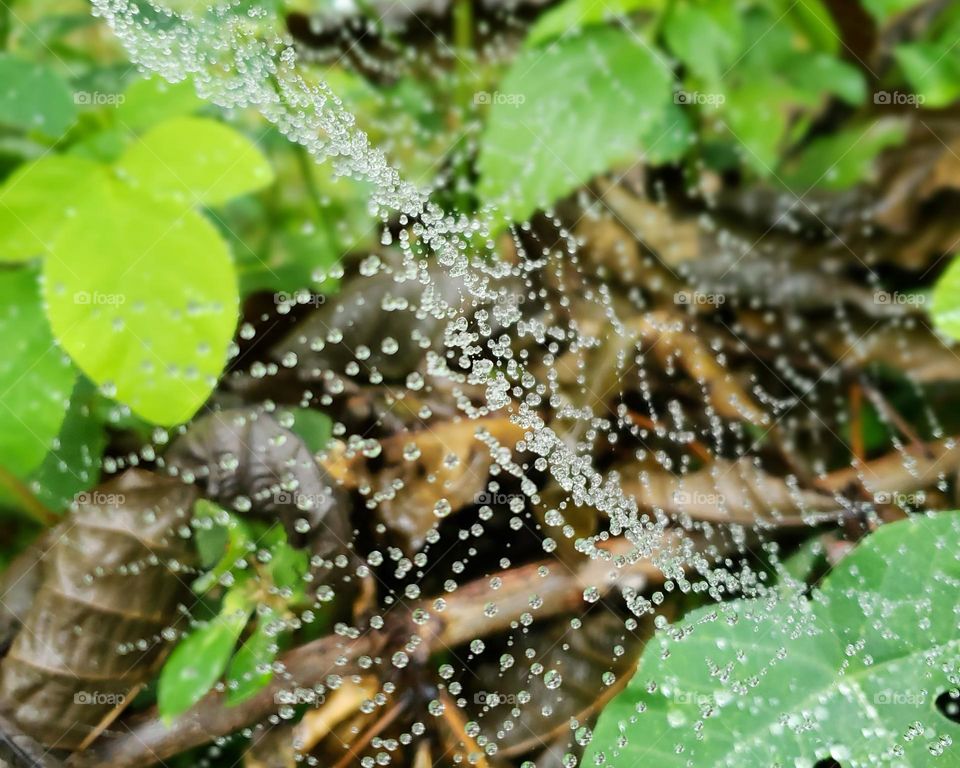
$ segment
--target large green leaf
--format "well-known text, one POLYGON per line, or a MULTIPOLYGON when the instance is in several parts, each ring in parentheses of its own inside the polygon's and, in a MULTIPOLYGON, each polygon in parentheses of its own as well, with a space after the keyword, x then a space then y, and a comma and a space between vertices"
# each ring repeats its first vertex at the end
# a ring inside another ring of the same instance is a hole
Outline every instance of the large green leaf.
POLYGON ((109 395, 130 406, 135 413, 157 424, 172 425, 188 420, 206 400, 226 362, 226 351, 236 324, 238 299, 236 277, 226 246, 214 227, 198 213, 173 203, 154 200, 115 184, 97 207, 87 207, 65 224, 44 264, 47 311, 54 333, 81 369, 109 395))
POLYGON ((510 220, 523 220, 538 208, 548 206, 564 194, 622 160, 636 156, 648 128, 661 118, 670 97, 671 72, 633 33, 620 28, 597 27, 558 42, 545 50, 531 49, 518 57, 496 93, 490 96, 492 103, 478 161, 480 175, 479 194, 485 202, 496 204, 501 213, 510 220))
POLYGON ((937 108, 951 105, 960 95, 960 63, 957 58, 956 40, 954 36, 939 42, 922 42, 899 45, 895 50, 895 57, 914 90, 923 100, 923 105, 929 108, 937 108))
POLYGON ((6 181, 0 189, 0 261, 22 261, 43 254, 49 249, 62 226, 74 214, 80 202, 100 194, 107 176, 100 165, 84 158, 69 156, 47 155, 41 159, 18 168, 6 181))
POLYGON ((44 316, 40 301, 37 273, 31 269, 16 269, 0 272, 0 407, 0 465, 16 475, 23 478, 43 461, 59 432, 66 413, 76 373, 63 351, 56 345, 44 316))
POLYGON ((47 66, 23 60, 7 54, 0 54, 0 124, 31 131, 35 130, 54 138, 58 138, 75 122, 76 110, 71 92, 63 79, 47 66))
POLYGON ((223 203, 233 197, 264 187, 273 181, 273 172, 266 159, 253 143, 242 134, 226 125, 210 119, 183 117, 166 121, 144 135, 141 140, 129 148, 117 164, 118 171, 124 180, 155 195, 166 196, 190 205, 223 203))
POLYGON ((960 727, 937 710, 936 698, 955 687, 960 651, 956 598, 960 572, 960 513, 945 513, 884 526, 841 562, 810 601, 796 595, 774 600, 741 600, 695 611, 678 627, 658 635, 646 649, 633 681, 602 713, 583 766, 655 765, 659 768, 699 766, 812 766, 831 758, 844 766, 958 766, 960 757, 955 747, 937 761, 931 755, 942 739, 960 740, 960 727))
POLYGON ((168 719, 183 713, 195 704, 215 685, 226 669, 234 648, 247 622, 253 606, 245 584, 241 583, 229 591, 224 599, 220 613, 211 621, 193 630, 177 645, 162 669, 158 684, 158 708, 161 716, 168 719))

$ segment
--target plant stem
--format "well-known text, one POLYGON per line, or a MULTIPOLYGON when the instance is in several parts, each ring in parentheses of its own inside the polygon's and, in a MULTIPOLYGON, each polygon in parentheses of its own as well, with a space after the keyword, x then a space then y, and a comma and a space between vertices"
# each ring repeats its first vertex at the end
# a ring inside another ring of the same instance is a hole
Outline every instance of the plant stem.
POLYGON ((56 524, 59 518, 40 501, 21 480, 4 467, 0 466, 0 486, 6 489, 19 503, 22 510, 28 513, 30 517, 45 527, 50 527, 56 524))

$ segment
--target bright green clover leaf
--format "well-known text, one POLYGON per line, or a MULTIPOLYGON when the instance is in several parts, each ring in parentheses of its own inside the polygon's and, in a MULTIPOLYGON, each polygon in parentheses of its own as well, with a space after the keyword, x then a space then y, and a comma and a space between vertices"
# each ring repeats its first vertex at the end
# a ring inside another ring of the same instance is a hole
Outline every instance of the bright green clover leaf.
POLYGON ((250 595, 247 583, 242 580, 226 594, 219 614, 212 620, 193 630, 179 642, 164 665, 159 678, 157 698, 159 711, 162 717, 168 720, 186 711, 200 700, 215 685, 226 669, 234 648, 247 622, 255 602, 250 595))
POLYGON ((129 148, 117 163, 118 174, 130 184, 156 196, 166 196, 188 205, 214 205, 223 203, 231 198, 269 185, 274 179, 272 168, 257 147, 242 134, 226 125, 210 119, 183 117, 166 121, 144 135, 141 140, 129 148))
POLYGON ((188 80, 177 83, 169 83, 159 77, 135 80, 125 92, 123 101, 116 110, 117 121, 122 127, 137 131, 147 129, 167 119, 189 115, 199 110, 205 103, 197 96, 192 82, 188 80))
POLYGON ((478 161, 480 176, 479 193, 484 202, 495 203, 507 220, 525 220, 535 209, 549 205, 593 176, 636 154, 648 127, 660 119, 669 100, 672 77, 669 68, 629 31, 619 28, 594 27, 577 36, 560 40, 546 50, 532 49, 519 56, 496 93, 488 96, 492 103, 478 161))
POLYGON ((263 672, 261 669, 275 660, 278 650, 278 639, 271 631, 271 626, 276 620, 276 616, 270 609, 258 614, 256 627, 242 646, 236 653, 230 663, 226 675, 228 681, 227 704, 233 706, 249 698, 267 685, 272 677, 272 671, 263 672))
POLYGON ((0 465, 22 479, 43 461, 61 429, 77 373, 60 347, 55 344, 41 306, 37 272, 31 268, 0 271, 0 345, 4 353, 0 356, 0 465))
POLYGON ((8 178, 0 189, 0 261, 22 261, 44 254, 51 246, 59 231, 81 202, 100 195, 108 177, 99 164, 83 158, 66 155, 49 155, 37 161, 21 166, 8 178))
POLYGON ((960 648, 955 605, 960 572, 960 513, 944 513, 883 526, 838 565, 809 602, 798 596, 778 600, 740 600, 695 611, 680 626, 657 635, 646 648, 634 679, 602 712, 583 766, 655 765, 660 768, 809 765, 831 758, 842 765, 957 766, 957 760, 933 761, 929 747, 943 737, 958 741, 960 727, 937 711, 937 695, 954 688, 960 648), (912 724, 919 723, 915 736, 908 735, 912 724))
POLYGON ((126 404, 138 415, 160 425, 173 425, 188 420, 209 396, 223 367, 237 319, 238 299, 236 278, 227 248, 215 228, 198 213, 170 202, 158 201, 114 184, 99 205, 84 207, 76 217, 66 222, 44 264, 46 309, 54 333, 79 367, 108 394, 126 404))
POLYGON ((936 328, 941 332, 954 339, 960 340, 960 258, 955 258, 940 277, 933 290, 930 314, 936 328))
POLYGON ((60 76, 47 66, 23 60, 7 54, 0 54, 0 124, 29 131, 36 130, 49 137, 58 138, 72 125, 76 117, 76 109, 70 89, 60 76))

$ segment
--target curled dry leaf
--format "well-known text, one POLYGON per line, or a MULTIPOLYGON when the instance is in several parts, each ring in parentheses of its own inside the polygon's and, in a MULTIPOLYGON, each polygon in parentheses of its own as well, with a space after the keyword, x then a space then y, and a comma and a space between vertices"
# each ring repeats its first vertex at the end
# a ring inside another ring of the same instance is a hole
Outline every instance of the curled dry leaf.
POLYGON ((42 579, 30 612, 0 668, 0 706, 21 730, 45 745, 62 749, 79 747, 104 720, 121 709, 130 693, 152 677, 167 648, 160 632, 175 621, 177 606, 190 591, 179 571, 192 556, 191 543, 177 532, 189 517, 197 491, 178 480, 139 470, 132 470, 88 493, 52 536, 52 542, 41 563, 42 579), (135 574, 137 588, 131 589, 131 577, 135 574))
POLYGON ((254 409, 236 409, 207 415, 196 422, 172 447, 166 458, 168 466, 188 482, 196 481, 202 484, 206 495, 228 509, 280 518, 294 543, 302 543, 305 535, 297 531, 296 521, 301 518, 307 520, 313 533, 311 543, 316 553, 328 559, 343 553, 350 538, 345 504, 303 441, 291 431, 281 426, 269 413, 254 409))

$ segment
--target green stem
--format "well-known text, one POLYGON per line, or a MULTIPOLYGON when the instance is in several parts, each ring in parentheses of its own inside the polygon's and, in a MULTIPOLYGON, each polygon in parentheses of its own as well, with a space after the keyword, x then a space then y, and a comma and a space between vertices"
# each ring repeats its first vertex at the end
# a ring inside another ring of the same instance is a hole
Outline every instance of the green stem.
POLYGON ((21 480, 4 467, 0 466, 0 487, 5 488, 19 503, 20 508, 36 521, 45 527, 51 527, 57 523, 59 518, 44 505, 21 480))
MULTIPOLYGON (((457 60, 456 73, 455 103, 458 108, 459 115, 454 121, 454 130, 469 130, 470 119, 473 114, 473 104, 475 81, 471 67, 475 45, 474 34, 475 25, 473 0, 454 0, 452 15, 453 27, 453 42, 457 60)), ((469 179, 470 167, 469 157, 462 146, 456 151, 463 154, 454 171, 454 184, 456 188, 469 179)), ((470 195, 455 189, 454 197, 458 209, 465 213, 470 210, 472 203, 470 195)))

